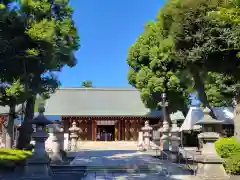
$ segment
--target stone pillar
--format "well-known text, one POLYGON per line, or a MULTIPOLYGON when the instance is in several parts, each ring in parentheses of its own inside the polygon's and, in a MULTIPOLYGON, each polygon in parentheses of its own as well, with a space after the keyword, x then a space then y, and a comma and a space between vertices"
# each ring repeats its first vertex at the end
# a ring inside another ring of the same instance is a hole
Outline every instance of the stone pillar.
POLYGON ((170 133, 171 133, 170 141, 170 145, 169 149, 171 153, 171 158, 173 161, 177 161, 178 159, 178 154, 180 142, 181 140, 179 131, 179 127, 177 126, 177 122, 175 119, 173 122, 172 120, 172 125, 170 133))
POLYGON ((162 102, 159 103, 160 107, 161 105, 163 116, 163 125, 161 129, 160 128, 160 133, 161 131, 162 135, 160 139, 162 146, 163 151, 169 151, 169 124, 167 118, 167 113, 166 109, 168 105, 168 102, 166 100, 166 94, 164 93, 162 93, 162 102))
POLYGON ((52 162, 56 163, 60 163, 63 162, 61 151, 62 149, 63 151, 63 144, 64 138, 63 129, 59 123, 54 123, 53 125, 53 129, 52 146, 52 154, 51 158, 52 162))
POLYGON ((160 130, 160 131, 162 134, 161 138, 160 138, 163 150, 164 151, 169 151, 169 125, 167 121, 164 121, 163 124, 163 126, 160 130))
POLYGON ((72 123, 72 127, 69 128, 70 134, 70 151, 77 151, 77 144, 78 134, 77 134, 80 130, 80 128, 76 126, 76 122, 75 121, 72 123))
POLYGON ((39 115, 31 121, 36 127, 36 131, 31 135, 35 142, 35 146, 33 154, 27 161, 27 165, 25 166, 24 173, 24 178, 28 178, 31 179, 33 178, 46 179, 50 178, 50 170, 49 166, 50 160, 47 153, 45 149, 45 141, 46 141, 48 137, 48 133, 46 131, 46 125, 53 123, 47 119, 46 118, 43 113, 44 113, 44 107, 39 105, 39 115))
POLYGON ((145 123, 144 127, 141 128, 142 132, 143 132, 143 136, 144 146, 146 150, 149 150, 151 148, 150 145, 150 141, 151 135, 152 127, 149 126, 149 122, 147 121, 145 121, 145 123))
POLYGON ((215 149, 215 141, 216 141, 220 138, 220 134, 212 131, 210 127, 218 127, 223 121, 218 120, 214 119, 210 116, 210 110, 206 108, 204 111, 204 117, 196 124, 202 126, 203 132, 198 135, 199 141, 203 142, 202 152, 201 156, 197 158, 198 164, 197 170, 197 174, 196 175, 203 179, 209 180, 214 179, 226 179, 230 177, 227 175, 223 166, 223 158, 219 157, 215 149))

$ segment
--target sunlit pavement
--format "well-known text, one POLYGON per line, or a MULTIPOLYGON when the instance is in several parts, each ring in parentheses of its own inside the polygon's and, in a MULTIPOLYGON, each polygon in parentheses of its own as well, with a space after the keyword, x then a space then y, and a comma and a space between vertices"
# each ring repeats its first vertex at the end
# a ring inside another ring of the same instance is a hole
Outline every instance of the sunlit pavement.
POLYGON ((151 180, 158 179, 166 180, 175 179, 185 179, 191 174, 188 172, 183 170, 178 166, 167 161, 163 161, 154 158, 147 154, 138 152, 133 150, 91 150, 87 151, 79 152, 78 156, 71 162, 71 166, 78 165, 86 165, 88 173, 84 180, 121 180, 125 180, 147 179, 151 180), (125 172, 118 172, 123 171, 125 172))

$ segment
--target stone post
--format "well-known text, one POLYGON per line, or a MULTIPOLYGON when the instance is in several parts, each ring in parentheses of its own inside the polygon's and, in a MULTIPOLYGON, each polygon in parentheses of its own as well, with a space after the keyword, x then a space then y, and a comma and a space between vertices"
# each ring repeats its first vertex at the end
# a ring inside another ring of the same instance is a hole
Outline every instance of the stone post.
POLYGON ((214 119, 209 115, 210 111, 208 108, 204 109, 204 117, 199 122, 195 123, 202 126, 202 130, 203 132, 198 135, 199 141, 203 142, 202 152, 201 156, 197 159, 198 163, 197 172, 197 176, 203 179, 209 180, 214 179, 228 179, 229 177, 226 173, 224 168, 223 165, 224 160, 220 157, 219 157, 215 149, 215 144, 213 143, 219 139, 220 135, 219 133, 213 132, 214 126, 216 130, 218 126, 222 124, 223 121, 221 121, 214 119))
POLYGON ((170 140, 170 145, 169 149, 171 153, 171 158, 173 161, 177 161, 178 159, 178 154, 180 142, 181 140, 179 132, 179 127, 177 126, 177 122, 178 121, 174 120, 172 122, 171 132, 170 130, 171 135, 170 140))
POLYGON ((163 126, 160 130, 160 131, 162 134, 161 138, 160 139, 162 143, 163 147, 162 146, 164 152, 165 151, 169 151, 169 127, 168 122, 164 121, 163 124, 163 126))
POLYGON ((162 134, 161 138, 160 138, 163 150, 164 151, 169 151, 169 124, 167 120, 167 116, 166 107, 168 106, 168 102, 166 100, 166 95, 164 92, 162 95, 162 102, 161 102, 158 104, 162 107, 163 119, 163 125, 161 129, 159 130, 162 134))
POLYGON ((62 149, 63 151, 63 147, 62 147, 64 139, 63 129, 59 123, 54 123, 53 125, 53 129, 52 146, 52 156, 51 158, 52 162, 56 163, 60 163, 63 162, 61 151, 62 149))
POLYGON ((46 125, 51 124, 52 122, 46 118, 43 114, 45 110, 44 107, 39 105, 39 115, 35 118, 32 120, 32 124, 36 126, 36 130, 35 131, 32 135, 32 137, 35 142, 35 147, 33 153, 33 154, 27 161, 27 166, 26 164, 24 174, 24 178, 29 178, 29 179, 33 178, 46 179, 50 178, 50 170, 49 166, 50 160, 45 149, 45 141, 46 141, 48 137, 48 133, 46 131, 46 125))
POLYGON ((78 134, 77 134, 80 130, 80 128, 76 126, 76 122, 75 121, 72 123, 72 127, 69 128, 70 134, 70 151, 77 151, 77 144, 78 134))
POLYGON ((148 150, 152 147, 150 147, 150 142, 152 127, 149 126, 149 122, 147 121, 146 121, 145 122, 144 128, 143 126, 141 129, 143 133, 144 148, 147 150, 148 150))

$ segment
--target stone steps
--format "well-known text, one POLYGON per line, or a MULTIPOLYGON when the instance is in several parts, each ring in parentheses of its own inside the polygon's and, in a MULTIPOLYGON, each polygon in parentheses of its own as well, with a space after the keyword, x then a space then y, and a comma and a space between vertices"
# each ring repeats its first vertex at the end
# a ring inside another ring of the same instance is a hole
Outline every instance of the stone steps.
POLYGON ((71 174, 82 175, 84 176, 86 172, 86 166, 77 166, 61 165, 51 165, 50 168, 51 166, 51 170, 54 175, 67 174, 71 174))
POLYGON ((167 169, 165 168, 161 165, 153 166, 142 165, 138 165, 136 166, 88 166, 86 170, 87 173, 106 173, 104 172, 113 173, 155 173, 167 175, 168 173, 167 169))
POLYGON ((92 166, 94 165, 88 166, 79 166, 59 165, 51 165, 51 170, 54 175, 63 175, 67 174, 68 175, 70 174, 75 175, 79 175, 84 176, 88 173, 106 173, 104 172, 113 173, 157 173, 166 175, 168 172, 166 168, 164 168, 162 164, 157 165, 152 166, 146 165, 124 165, 108 166, 104 165, 100 166, 92 166))

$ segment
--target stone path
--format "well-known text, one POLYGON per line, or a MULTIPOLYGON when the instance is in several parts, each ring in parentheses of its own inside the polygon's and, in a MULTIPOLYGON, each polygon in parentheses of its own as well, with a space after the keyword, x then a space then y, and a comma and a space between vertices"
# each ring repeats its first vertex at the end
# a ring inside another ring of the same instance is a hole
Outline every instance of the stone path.
POLYGON ((178 166, 167 161, 163 161, 156 159, 151 156, 147 154, 138 152, 131 150, 103 150, 105 151, 97 150, 87 151, 79 152, 77 157, 70 163, 73 166, 78 165, 86 165, 87 167, 88 174, 84 180, 135 180, 139 179, 140 180, 149 179, 153 180, 156 179, 169 180, 173 179, 177 180, 178 179, 187 180, 187 177, 189 177, 190 173, 186 171, 184 171, 178 166))
POLYGON ((137 150, 137 141, 82 141, 84 142, 80 142, 79 145, 78 145, 81 150, 137 150))

